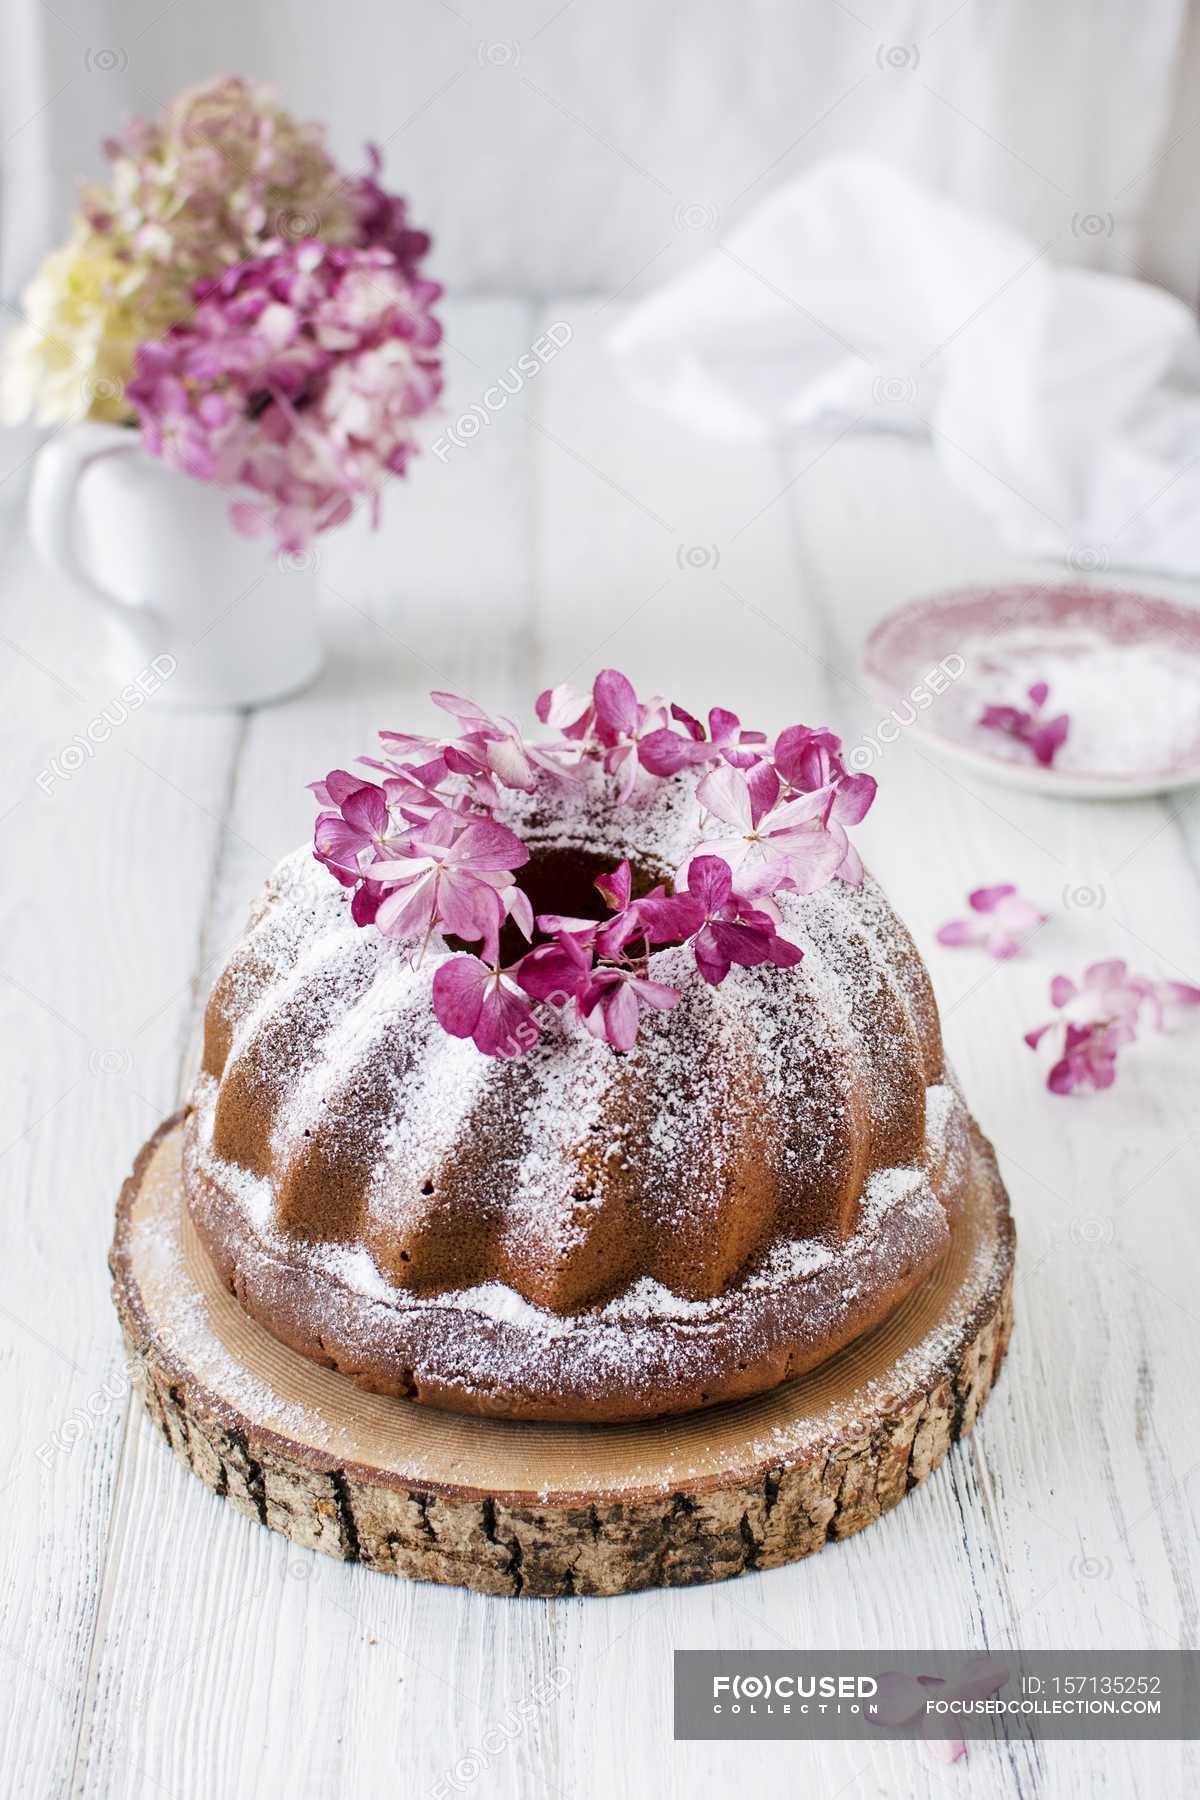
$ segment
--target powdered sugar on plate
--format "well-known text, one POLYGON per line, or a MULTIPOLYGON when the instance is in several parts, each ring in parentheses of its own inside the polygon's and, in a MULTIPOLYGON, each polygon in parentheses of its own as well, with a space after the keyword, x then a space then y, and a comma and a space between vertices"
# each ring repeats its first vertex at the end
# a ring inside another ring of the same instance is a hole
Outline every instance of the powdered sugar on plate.
POLYGON ((983 753, 1028 764, 1031 752, 1021 742, 978 725, 985 706, 996 703, 1028 708, 1028 689, 1038 681, 1049 685, 1045 716, 1069 715, 1069 734, 1054 759, 1054 772, 1125 778, 1200 764, 1200 659, 1183 655, 1172 644, 1156 641, 1116 646, 1097 633, 1081 631, 1061 634, 1035 630, 996 640, 989 638, 968 639, 961 648, 968 669, 945 695, 937 717, 940 729, 968 738, 983 753))
POLYGON ((894 741, 913 726, 941 749, 1007 782, 1076 798, 1150 794, 1200 781, 1200 609, 1133 591, 1050 583, 967 589, 910 603, 885 618, 871 635, 864 652, 864 669, 891 712, 875 733, 878 744, 894 741), (1050 688, 1040 720, 1069 715, 1069 732, 1049 767, 1040 766, 1028 745, 979 723, 987 705, 1010 705, 1030 710, 1029 688, 1043 682, 1050 688))

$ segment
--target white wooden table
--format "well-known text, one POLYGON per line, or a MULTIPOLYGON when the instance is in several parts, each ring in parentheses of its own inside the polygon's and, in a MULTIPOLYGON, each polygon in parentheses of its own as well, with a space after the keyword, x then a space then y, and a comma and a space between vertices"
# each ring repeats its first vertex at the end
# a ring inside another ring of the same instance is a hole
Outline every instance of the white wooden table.
POLYGON ((802 446, 791 459, 690 439, 621 396, 603 350, 617 306, 569 299, 559 304, 465 302, 449 309, 450 417, 468 408, 550 322, 571 323, 569 347, 445 463, 429 454, 390 499, 383 531, 330 537, 320 546, 331 660, 311 692, 247 715, 182 715, 148 705, 48 794, 36 778, 118 687, 100 660, 100 624, 46 582, 25 548, 12 477, 0 591, 4 868, 0 946, 0 1162, 6 1229, 0 1288, 4 1384, 0 1783, 6 1793, 223 1799, 263 1794, 389 1796, 461 1791, 507 1800, 746 1794, 772 1787, 817 1795, 1173 1795, 1198 1786, 1194 1750, 1069 1744, 1006 1753, 980 1745, 949 1771, 918 1745, 676 1745, 671 1738, 671 1652, 675 1647, 1168 1647, 1197 1644, 1196 1543, 1199 1497, 1196 1101, 1200 1029, 1137 1047, 1107 1096, 1067 1101, 1048 1096, 1020 1033, 1045 1015, 1048 976, 1114 953, 1151 972, 1199 977, 1200 815, 1194 795, 1122 805, 1051 804, 943 771, 908 734, 876 764, 882 792, 861 841, 929 957, 951 1054, 1008 1176, 1020 1231, 1017 1335, 977 1435, 889 1518, 814 1560, 721 1586, 608 1600, 504 1601, 407 1584, 303 1553, 231 1511, 180 1469, 127 1393, 104 1265, 113 1201, 138 1145, 185 1092, 206 992, 259 881, 311 827, 306 781, 370 746, 375 727, 432 720, 425 690, 440 685, 519 711, 542 685, 612 664, 697 710, 720 700, 765 726, 829 721, 852 741, 880 717, 856 676, 857 649, 868 623, 908 593, 1019 570, 920 447, 884 436, 802 446), (933 942, 973 885, 1012 879, 1054 914, 1025 959, 1004 967, 933 942), (557 1668, 563 1688, 467 1780, 484 1736, 557 1668))

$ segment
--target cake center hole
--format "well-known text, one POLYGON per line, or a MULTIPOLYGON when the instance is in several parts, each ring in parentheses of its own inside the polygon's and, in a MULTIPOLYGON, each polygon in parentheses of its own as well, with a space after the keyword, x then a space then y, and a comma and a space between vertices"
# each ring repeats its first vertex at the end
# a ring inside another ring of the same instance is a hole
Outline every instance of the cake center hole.
MULTIPOLYGON (((517 882, 530 899, 535 917, 546 914, 601 921, 611 915, 595 884, 597 878, 610 873, 619 865, 620 857, 563 847, 531 848, 530 860, 517 872, 517 882)), ((521 956, 529 946, 511 919, 503 929, 500 942, 500 960, 504 967, 521 956)), ((660 878, 631 860, 632 894, 635 899, 649 892, 660 878)), ((545 934, 535 930, 535 942, 544 940, 545 934)))

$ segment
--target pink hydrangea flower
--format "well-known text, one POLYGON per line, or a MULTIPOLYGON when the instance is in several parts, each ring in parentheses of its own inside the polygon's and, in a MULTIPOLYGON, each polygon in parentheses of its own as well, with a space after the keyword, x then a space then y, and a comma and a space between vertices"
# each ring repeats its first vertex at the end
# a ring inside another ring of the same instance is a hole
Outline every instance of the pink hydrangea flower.
POLYGON ((142 342, 128 396, 139 416, 146 448, 175 468, 238 491, 230 511, 235 524, 248 535, 270 534, 287 551, 302 550, 313 534, 343 522, 360 500, 376 515, 385 479, 402 474, 416 446, 415 421, 433 405, 441 391, 441 370, 436 351, 441 332, 431 308, 441 289, 407 273, 390 250, 306 242, 241 263, 217 279, 196 283, 194 311, 160 338, 142 342))
POLYGON ((342 183, 342 191, 355 218, 357 243, 364 247, 382 248, 390 254, 408 281, 413 282, 419 279, 419 265, 431 247, 430 234, 409 225, 407 200, 385 190, 379 180, 382 169, 382 154, 376 145, 370 143, 367 147, 368 169, 366 174, 342 183))
POLYGON ((1027 690, 1030 708, 1024 709, 1010 705, 993 704, 986 707, 978 722, 982 728, 1003 733, 1026 745, 1041 766, 1050 767, 1069 734, 1070 720, 1068 713, 1046 718, 1046 708, 1050 691, 1047 683, 1039 680, 1027 690))
POLYGON ((1026 941, 1046 920, 1046 915, 1019 894, 1015 884, 1006 883, 977 889, 968 894, 968 902, 976 917, 950 921, 940 927, 936 934, 938 942, 948 947, 980 946, 998 960, 1006 960, 1018 954, 1026 941))
POLYGON ((1053 1005, 1074 1021, 1089 1023, 1098 1019, 1124 1020, 1136 1024, 1143 997, 1143 983, 1132 975, 1123 959, 1107 959, 1088 965, 1079 984, 1066 975, 1056 975, 1051 981, 1050 994, 1053 1005))
POLYGON ((593 962, 591 946, 575 935, 565 931, 551 942, 536 946, 522 958, 517 970, 517 978, 522 988, 536 1000, 562 1007, 582 992, 591 977, 593 962))
POLYGON ((697 798, 710 814, 733 828, 735 835, 704 842, 703 851, 725 859, 734 873, 734 883, 739 892, 751 897, 782 887, 802 894, 813 892, 833 877, 846 857, 847 841, 842 827, 827 817, 828 794, 819 792, 779 804, 780 780, 771 764, 760 763, 745 771, 723 764, 706 775, 697 788, 697 798))
POLYGON ((658 776, 668 776, 686 767, 702 768, 723 760, 740 767, 748 767, 761 758, 759 747, 766 743, 765 733, 743 729, 737 715, 721 708, 710 709, 707 729, 692 715, 676 704, 671 704, 671 716, 685 727, 683 735, 663 726, 644 737, 639 748, 639 757, 643 767, 658 776))
POLYGON ((680 1002, 680 989, 653 977, 653 955, 662 945, 689 945, 700 977, 715 987, 737 966, 792 968, 803 950, 780 933, 779 895, 812 892, 835 876, 862 879, 845 827, 860 820, 874 796, 874 783, 845 774, 838 739, 828 732, 793 726, 772 745, 723 708, 710 711, 707 730, 679 705, 670 714, 687 735, 669 731, 662 701, 641 702, 624 674, 605 669, 588 696, 563 684, 538 696, 537 713, 559 736, 549 743, 530 743, 511 720, 493 717, 467 698, 441 692, 431 696, 459 728, 443 739, 400 730, 381 733, 386 757, 361 759, 382 781, 335 769, 311 787, 322 808, 314 829, 314 854, 339 882, 354 889, 351 911, 357 923, 424 946, 436 932, 451 951, 434 972, 434 1009, 447 1032, 472 1039, 485 1054, 511 1056, 531 1048, 543 1026, 533 1010, 544 1003, 559 1012, 563 1029, 581 1027, 622 1053, 632 1049, 643 1010, 669 1011, 680 1002), (642 770, 650 780, 690 771, 696 779, 697 843, 669 894, 662 884, 638 895, 628 859, 595 880, 608 916, 582 918, 534 911, 519 875, 530 851, 498 816, 508 791, 535 795, 542 782, 581 778, 587 769, 610 777, 614 802, 629 801, 642 770), (531 947, 513 961, 509 936, 501 959, 501 935, 510 921, 531 947), (733 836, 705 835, 706 814, 732 828, 733 836), (455 940, 479 946, 478 955, 462 950, 455 940))
POLYGON ((462 776, 473 800, 490 809, 500 804, 498 785, 532 794, 540 772, 568 780, 571 772, 543 746, 527 744, 513 720, 495 720, 473 702, 456 695, 435 691, 430 696, 434 703, 454 716, 461 729, 457 736, 439 739, 427 735, 388 730, 379 733, 384 747, 399 757, 418 754, 428 759, 416 770, 400 762, 388 762, 387 767, 416 776, 436 786, 449 774, 462 776))
MULTIPOLYGON (((1085 1024, 1064 1023, 1059 1056, 1047 1075, 1047 1086, 1053 1093, 1065 1095, 1080 1087, 1091 1087, 1098 1092, 1112 1085, 1116 1077, 1118 1052, 1122 1046, 1133 1041, 1136 1035, 1134 1027, 1121 1021, 1094 1020, 1085 1024)), ((1029 1034, 1027 1041, 1036 1048, 1036 1034, 1029 1034)))
POLYGON ((578 997, 579 1014, 585 1026, 594 1036, 606 1038, 615 1050, 629 1051, 636 1040, 641 1009, 672 1010, 681 998, 678 990, 667 984, 652 981, 629 968, 603 966, 596 969, 578 997))
POLYGON ((446 693, 434 692, 431 696, 434 702, 455 717, 462 729, 459 738, 442 749, 449 769, 464 774, 476 782, 478 792, 486 792, 485 782, 492 776, 506 787, 532 793, 536 787, 539 771, 558 779, 568 778, 569 770, 542 746, 528 744, 513 721, 494 719, 471 701, 446 693))
POLYGON ((885 1729, 917 1725, 933 1756, 939 1761, 953 1763, 966 1755, 965 1740, 938 1735, 939 1715, 929 1713, 928 1702, 932 1699, 962 1702, 984 1700, 996 1695, 1009 1678, 1009 1668, 998 1659, 981 1654, 970 1659, 963 1674, 955 1681, 930 1674, 913 1675, 897 1670, 884 1671, 876 1679, 876 1691, 866 1715, 869 1723, 885 1729))
POLYGON ((576 689, 567 682, 540 693, 535 703, 535 713, 540 722, 560 731, 566 739, 578 741, 590 735, 595 722, 595 706, 592 694, 576 689))
POLYGON ((516 869, 528 861, 529 851, 509 828, 488 819, 468 819, 446 810, 411 835, 402 854, 370 864, 370 877, 388 885, 391 891, 377 911, 375 923, 384 935, 405 938, 425 938, 435 928, 470 941, 481 939, 493 949, 505 912, 505 895, 511 905, 516 869))
POLYGON ((876 778, 864 773, 852 774, 847 772, 841 757, 842 739, 826 729, 815 730, 796 724, 782 732, 776 740, 773 755, 775 766, 787 789, 802 793, 833 792, 831 816, 844 825, 859 824, 872 806, 877 790, 876 778))
POLYGON ((638 776, 640 746, 642 739, 666 724, 665 704, 656 698, 646 703, 640 702, 629 679, 616 670, 608 669, 597 675, 593 691, 595 716, 594 733, 603 750, 603 764, 608 773, 619 773, 617 799, 624 803, 632 795, 638 776))
POLYGON ((354 885, 361 877, 361 857, 381 845, 390 824, 389 810, 381 788, 373 784, 360 784, 343 796, 337 811, 326 811, 315 821, 314 846, 316 857, 345 885, 354 885))
POLYGON ((518 983, 516 971, 488 965, 472 954, 459 954, 440 964, 433 978, 433 1007, 439 1022, 450 1035, 471 1038, 484 1054, 505 1058, 524 1054, 536 1043, 541 1032, 529 998, 518 983))
POLYGON ((654 941, 690 941, 700 975, 714 987, 724 980, 732 965, 755 967, 767 961, 788 969, 801 961, 803 950, 778 934, 776 921, 734 893, 732 873, 726 861, 714 856, 696 856, 689 865, 687 887, 673 896, 642 901, 642 916, 654 941))
POLYGON ((1130 976, 1130 985, 1140 994, 1143 1008, 1149 1015, 1151 1024, 1161 1032, 1177 1021, 1179 1010, 1200 1004, 1200 986, 1171 979, 1159 981, 1144 977, 1130 976))
POLYGON ((438 809, 435 800, 423 813, 412 810, 412 784, 391 777, 380 786, 344 770, 334 770, 322 781, 309 786, 325 809, 317 818, 314 830, 314 856, 344 885, 353 885, 362 878, 365 868, 374 860, 402 851, 403 842, 411 824, 426 820, 438 809))

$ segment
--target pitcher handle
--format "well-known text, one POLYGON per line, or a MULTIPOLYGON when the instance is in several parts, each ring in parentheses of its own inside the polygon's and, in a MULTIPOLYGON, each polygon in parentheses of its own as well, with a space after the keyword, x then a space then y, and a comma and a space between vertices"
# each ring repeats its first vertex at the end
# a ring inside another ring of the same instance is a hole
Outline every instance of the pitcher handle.
POLYGON ((36 456, 28 500, 28 524, 32 543, 45 564, 82 596, 99 604, 118 619, 145 649, 160 648, 165 622, 153 609, 132 604, 102 587, 79 559, 75 544, 74 516, 77 485, 92 462, 136 449, 141 441, 136 431, 120 426, 90 421, 86 426, 62 432, 46 441, 36 456))

